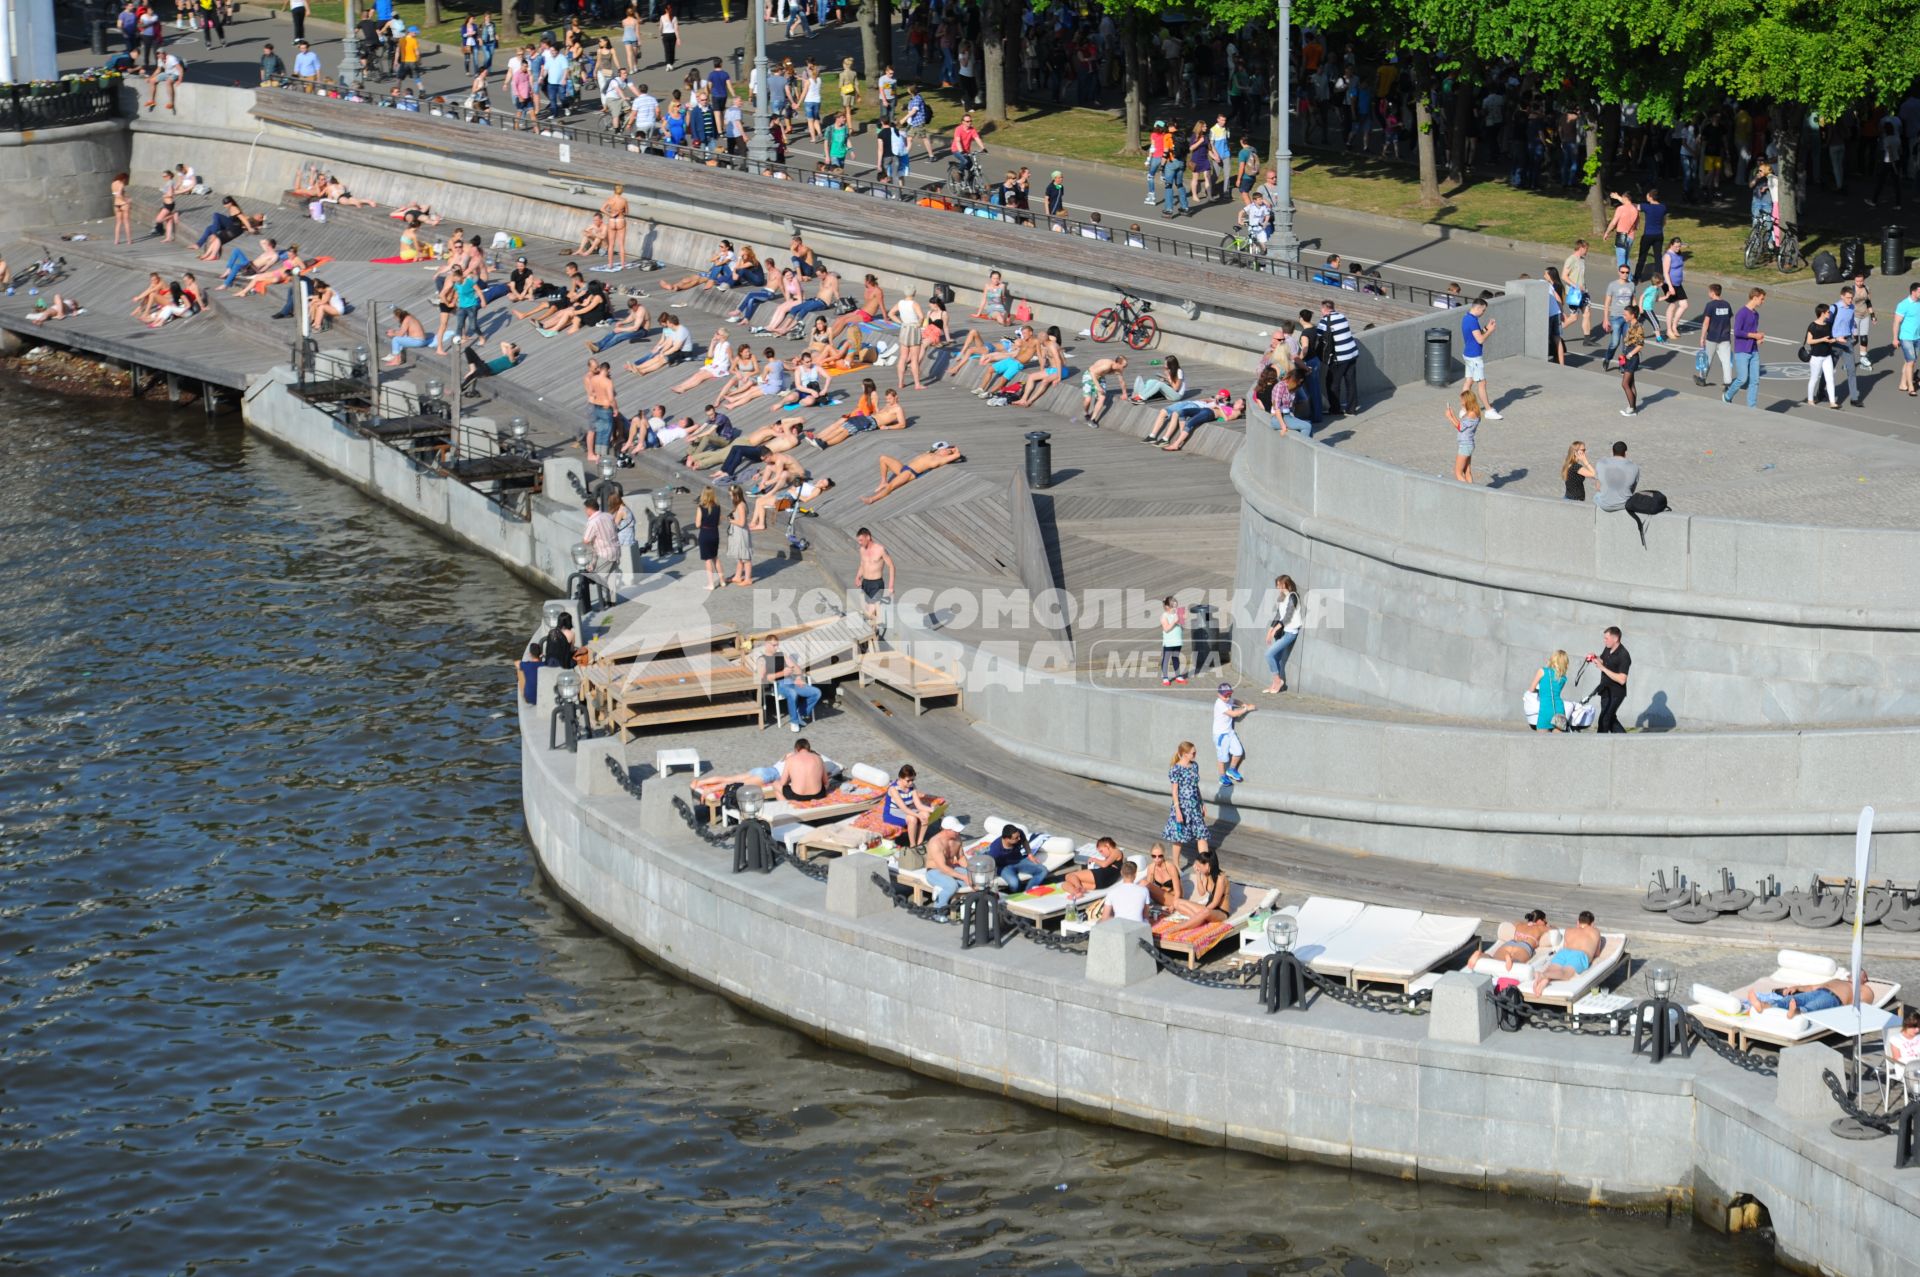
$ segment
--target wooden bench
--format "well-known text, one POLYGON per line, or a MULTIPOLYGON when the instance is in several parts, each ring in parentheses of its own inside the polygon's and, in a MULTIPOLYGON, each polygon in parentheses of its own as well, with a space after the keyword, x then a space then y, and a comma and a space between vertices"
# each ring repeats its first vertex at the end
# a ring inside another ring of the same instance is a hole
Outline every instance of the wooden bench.
POLYGON ((859 682, 862 688, 875 681, 913 700, 917 717, 924 712, 924 701, 929 698, 952 696, 960 709, 964 706, 963 688, 956 674, 941 670, 901 650, 867 653, 859 660, 859 682))

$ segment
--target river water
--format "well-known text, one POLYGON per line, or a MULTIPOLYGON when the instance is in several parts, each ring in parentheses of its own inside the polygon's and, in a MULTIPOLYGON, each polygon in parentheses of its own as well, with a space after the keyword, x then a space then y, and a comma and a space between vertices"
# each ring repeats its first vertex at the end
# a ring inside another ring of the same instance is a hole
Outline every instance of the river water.
POLYGON ((119 404, 95 406, 0 386, 0 651, 0 1269, 41 1272, 428 1271, 685 1274, 938 1272, 1677 1274, 1771 1272, 1762 1251, 1681 1221, 1632 1219, 1287 1165, 1084 1125, 822 1049, 650 969, 567 914, 540 882, 521 826, 507 659, 538 610, 535 591, 222 422, 119 404))

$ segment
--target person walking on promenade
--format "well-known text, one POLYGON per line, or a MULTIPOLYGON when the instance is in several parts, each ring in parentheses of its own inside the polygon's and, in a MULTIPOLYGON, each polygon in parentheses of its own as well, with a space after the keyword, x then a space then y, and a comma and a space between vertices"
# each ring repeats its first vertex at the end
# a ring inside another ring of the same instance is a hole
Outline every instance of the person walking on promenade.
POLYGON ((1586 266, 1589 247, 1587 240, 1577 239, 1570 253, 1561 265, 1561 276, 1567 291, 1567 307, 1569 314, 1578 313, 1581 325, 1583 342, 1589 344, 1597 339, 1592 327, 1592 313, 1587 286, 1586 266))
MULTIPOLYGON (((1744 384, 1749 408, 1757 406, 1759 387, 1759 344, 1766 338, 1759 326, 1759 312, 1767 297, 1764 289, 1755 288, 1750 291, 1748 303, 1735 314, 1733 322, 1733 359, 1736 375, 1723 394, 1723 402, 1731 404, 1736 391, 1744 384)), ((1920 292, 1920 283, 1913 288, 1920 292)))
POLYGON ((593 575, 602 577, 613 570, 618 561, 618 535, 614 517, 603 509, 599 499, 589 496, 583 502, 587 517, 581 542, 590 548, 593 557, 589 569, 593 575))
POLYGON ((1265 659, 1271 675, 1270 685, 1263 691, 1270 695, 1282 693, 1287 687, 1285 676, 1288 659, 1302 629, 1301 606, 1297 587, 1291 577, 1283 574, 1275 579, 1276 603, 1273 617, 1267 629, 1265 659))
POLYGON ((1616 205, 1605 232, 1611 236, 1615 251, 1616 266, 1629 267, 1632 261, 1635 234, 1639 220, 1639 209, 1629 197, 1615 191, 1608 196, 1616 205))
POLYGON ((1210 830, 1199 786, 1199 772, 1195 744, 1189 740, 1178 744, 1171 760, 1168 776, 1172 801, 1169 816, 1163 831, 1163 839, 1177 858, 1187 844, 1192 844, 1199 856, 1209 852, 1210 830))
POLYGON ((1836 349, 1843 349, 1834 336, 1833 308, 1825 303, 1819 303, 1803 340, 1808 353, 1809 370, 1805 405, 1812 407, 1816 406, 1815 394, 1818 383, 1824 378, 1829 406, 1836 411, 1841 407, 1836 391, 1834 362, 1836 349))
POLYGON ((1620 354, 1621 383, 1627 406, 1621 410, 1621 415, 1631 417, 1637 414, 1637 396, 1636 375, 1639 368, 1646 338, 1645 331, 1645 312, 1637 308, 1629 307, 1627 313, 1628 323, 1620 354))
POLYGON ((1696 369, 1695 384, 1703 387, 1711 383, 1705 369, 1710 369, 1712 359, 1717 355, 1721 367, 1723 388, 1733 382, 1732 341, 1733 306, 1724 299, 1722 285, 1716 283, 1708 285, 1709 299, 1703 309, 1699 347, 1706 362, 1696 369))
POLYGON ((1217 696, 1213 706, 1212 726, 1222 785, 1242 783, 1244 777, 1239 770, 1239 765, 1245 759, 1245 750, 1236 730, 1237 722, 1255 707, 1250 704, 1243 704, 1234 699, 1232 684, 1223 682, 1217 686, 1217 696))
POLYGON ((1847 386, 1847 401, 1854 407, 1864 406, 1859 386, 1857 364, 1854 356, 1854 346, 1858 331, 1857 312, 1854 303, 1854 289, 1850 284, 1842 288, 1832 314, 1836 385, 1840 376, 1844 374, 1847 386))
POLYGON ((1649 188, 1644 194, 1640 209, 1643 224, 1632 276, 1635 282, 1646 276, 1646 268, 1649 258, 1660 253, 1663 243, 1664 225, 1667 209, 1656 188, 1649 188))
POLYGON ((1920 346, 1920 280, 1910 284, 1907 297, 1896 306, 1896 334, 1901 356, 1900 389, 1911 396, 1916 394, 1914 375, 1916 351, 1920 346))
POLYGON ((1358 345, 1345 315, 1337 309, 1331 299, 1322 299, 1321 316, 1317 326, 1330 342, 1331 350, 1325 377, 1328 410, 1335 415, 1353 415, 1359 411, 1357 396, 1357 375, 1358 345))
POLYGON ((1633 289, 1628 266, 1616 266, 1615 277, 1606 287, 1603 299, 1602 323, 1608 328, 1609 338, 1604 362, 1611 365, 1617 357, 1625 335, 1628 312, 1632 307, 1633 289))
POLYGON ((875 539, 868 528, 862 527, 856 533, 857 557, 855 581, 862 593, 865 614, 870 624, 880 629, 883 604, 894 593, 895 565, 886 547, 875 539))
POLYGON ((1557 726, 1555 720, 1566 714, 1563 695, 1566 684, 1570 658, 1564 650, 1556 650, 1536 672, 1535 678, 1529 690, 1537 695, 1537 708, 1533 729, 1537 731, 1565 730, 1563 726, 1557 726))
POLYGON ((1668 249, 1662 258, 1662 290, 1665 302, 1665 335, 1667 341, 1677 341, 1681 324, 1688 306, 1688 299, 1684 287, 1684 243, 1677 237, 1670 242, 1668 249))
MULTIPOLYGON (((1502 420, 1501 414, 1493 408, 1485 378, 1485 343, 1492 337, 1498 322, 1488 316, 1486 298, 1473 299, 1461 321, 1466 382, 1462 394, 1463 407, 1477 396, 1477 403, 1473 405, 1473 416, 1477 419, 1483 415, 1490 420, 1502 420)), ((1470 431, 1462 444, 1470 449, 1466 455, 1470 455, 1471 438, 1470 431)))
POLYGON ((1167 153, 1161 171, 1163 194, 1162 217, 1170 219, 1176 217, 1175 204, 1177 198, 1180 214, 1191 215, 1191 204, 1185 180, 1186 160, 1185 145, 1171 129, 1168 134, 1169 141, 1167 153))
POLYGON ((1481 405, 1470 387, 1460 392, 1458 412, 1450 404, 1446 410, 1446 415, 1456 432, 1457 447, 1454 465, 1454 476, 1457 481, 1468 484, 1475 482, 1471 469, 1471 462, 1477 429, 1481 419, 1481 405))
POLYGON ((1584 657, 1587 663, 1596 665, 1601 678, 1599 689, 1601 705, 1596 724, 1597 733, 1625 733, 1627 729, 1619 722, 1618 714, 1625 697, 1631 662, 1630 654, 1622 642, 1622 632, 1618 627, 1610 626, 1603 632, 1603 650, 1601 654, 1589 653, 1584 657))

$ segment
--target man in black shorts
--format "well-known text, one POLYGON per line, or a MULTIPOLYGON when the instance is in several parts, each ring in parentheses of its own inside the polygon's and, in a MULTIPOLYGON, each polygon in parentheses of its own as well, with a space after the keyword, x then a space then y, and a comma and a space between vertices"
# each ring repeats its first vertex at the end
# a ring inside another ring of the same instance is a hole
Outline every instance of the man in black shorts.
POLYGON ((858 553, 856 581, 864 597, 864 610, 868 620, 878 628, 880 624, 882 603, 894 593, 895 565, 885 547, 874 539, 869 529, 861 527, 856 534, 858 553))

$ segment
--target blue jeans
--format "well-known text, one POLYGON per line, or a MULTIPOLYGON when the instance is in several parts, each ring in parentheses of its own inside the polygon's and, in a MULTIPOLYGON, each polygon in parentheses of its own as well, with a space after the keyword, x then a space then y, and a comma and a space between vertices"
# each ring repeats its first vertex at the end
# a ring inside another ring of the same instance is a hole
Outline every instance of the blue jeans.
POLYGON ((926 880, 933 889, 933 906, 937 909, 944 910, 949 906, 953 898, 965 885, 961 879, 937 870, 930 869, 924 872, 926 880))
POLYGON ((1284 681, 1287 661, 1291 650, 1298 638, 1298 631, 1284 633, 1266 648, 1265 657, 1266 663, 1273 677, 1284 681))
POLYGON ((1609 343, 1606 356, 1606 361, 1611 362, 1624 343, 1627 322, 1624 315, 1613 315, 1609 321, 1609 343))
POLYGON ((1178 196, 1179 211, 1183 213, 1191 212, 1191 208, 1187 190, 1183 180, 1185 165, 1181 163, 1167 162, 1163 168, 1164 181, 1163 212, 1170 215, 1174 213, 1175 197, 1178 196))
POLYGON ((480 332, 478 318, 479 306, 462 306, 456 308, 455 314, 454 337, 469 337, 476 341, 480 339, 480 332))
POLYGON ((1038 861, 1029 857, 1001 869, 998 876, 1011 892, 1023 891, 1028 884, 1036 884, 1044 880, 1047 875, 1046 867, 1038 861))
POLYGON ((762 288, 749 293, 739 304, 738 309, 745 320, 751 321, 755 312, 760 305, 775 298, 777 294, 769 290, 762 288))
POLYGON ((426 337, 412 337, 403 334, 392 338, 390 342, 390 356, 399 357, 404 350, 408 349, 424 347, 430 343, 426 337))
POLYGON ((605 406, 593 405, 589 407, 589 432, 593 439, 596 454, 605 451, 610 447, 615 425, 613 410, 605 406))
POLYGON ((1164 157, 1149 157, 1146 167, 1146 194, 1149 200, 1158 201, 1161 194, 1157 188, 1157 181, 1164 167, 1164 157))
POLYGON ((1633 242, 1631 237, 1627 237, 1623 244, 1620 238, 1616 235, 1615 244, 1616 267, 1623 267, 1632 265, 1632 258, 1633 242))
POLYGON ((1747 407, 1756 407, 1758 398, 1759 354, 1757 350, 1753 352, 1735 352, 1733 356, 1734 379, 1727 387, 1722 397, 1725 402, 1731 403, 1737 390, 1744 384, 1746 388, 1747 407))
POLYGON ((1790 1002, 1796 1003, 1800 1013, 1814 1012, 1837 1008, 1841 1005, 1837 995, 1826 989, 1817 989, 1797 995, 1790 995, 1769 991, 1758 994, 1756 1000, 1766 1006, 1786 1010, 1790 1002))
POLYGON ((637 329, 631 332, 616 332, 602 338, 595 344, 594 349, 596 353, 603 352, 617 345, 642 340, 647 336, 646 329, 637 329))
POLYGON ((234 281, 247 266, 251 259, 245 251, 240 249, 234 249, 230 255, 227 264, 227 272, 222 282, 224 287, 231 287, 234 281))
POLYGON ((775 692, 782 697, 786 704, 790 721, 797 723, 811 720, 822 694, 819 688, 811 685, 801 685, 787 679, 780 679, 775 682, 775 692))
POLYGON ((1276 421, 1289 429, 1300 433, 1306 437, 1311 438, 1314 430, 1313 423, 1301 419, 1288 410, 1277 414, 1276 421))
POLYGON ((1308 420, 1315 424, 1324 415, 1322 377, 1322 361, 1316 358, 1303 361, 1302 366, 1306 369, 1307 375, 1303 383, 1303 389, 1307 392, 1308 406, 1308 420))

